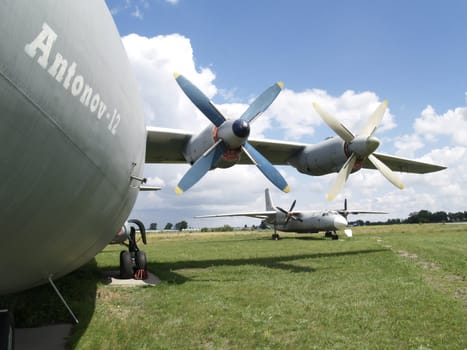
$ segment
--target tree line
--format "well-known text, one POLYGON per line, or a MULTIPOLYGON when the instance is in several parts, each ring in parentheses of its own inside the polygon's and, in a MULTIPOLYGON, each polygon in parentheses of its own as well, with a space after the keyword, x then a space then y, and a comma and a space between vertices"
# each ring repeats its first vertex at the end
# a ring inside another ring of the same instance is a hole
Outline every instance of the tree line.
POLYGON ((384 225, 399 224, 406 223, 404 224, 427 223, 435 223, 458 222, 463 222, 467 221, 467 211, 461 212, 448 212, 442 211, 432 212, 428 210, 422 210, 410 213, 408 217, 404 219, 389 219, 385 222, 374 222, 358 220, 351 223, 358 225, 384 225))

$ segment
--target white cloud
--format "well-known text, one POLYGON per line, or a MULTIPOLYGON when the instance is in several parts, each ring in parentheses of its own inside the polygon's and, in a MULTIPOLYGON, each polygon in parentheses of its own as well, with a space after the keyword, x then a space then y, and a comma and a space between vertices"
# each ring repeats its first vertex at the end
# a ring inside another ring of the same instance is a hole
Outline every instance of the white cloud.
POLYGON ((418 134, 412 134, 414 135, 409 135, 397 136, 394 141, 394 145, 397 150, 396 153, 398 156, 414 158, 417 151, 418 151, 424 147, 424 144, 418 134))
POLYGON ((429 140, 435 140, 440 136, 446 136, 452 139, 454 144, 467 146, 467 107, 461 107, 450 110, 443 114, 437 114, 433 107, 427 106, 422 112, 420 117, 416 119, 414 127, 416 132, 421 136, 429 140))
POLYGON ((217 94, 217 89, 212 83, 215 78, 214 72, 207 68, 196 68, 191 44, 189 39, 177 34, 148 38, 134 34, 123 37, 123 41, 138 82, 143 100, 148 124, 164 127, 180 128, 199 131, 208 124, 207 120, 187 98, 177 84, 173 76, 173 72, 179 72, 183 74, 202 90, 210 98, 217 94))
POLYGON ((143 14, 140 9, 139 6, 135 6, 134 10, 131 14, 132 16, 137 18, 141 20, 143 19, 143 14))
MULTIPOLYGON (((414 132, 388 140, 397 148, 397 153, 410 157, 421 151, 423 160, 449 166, 448 170, 426 175, 399 174, 406 187, 403 191, 394 188, 378 171, 362 170, 350 176, 342 194, 333 202, 326 202, 325 197, 337 174, 315 177, 301 174, 291 167, 279 167, 292 189, 291 193, 286 195, 274 188, 255 166, 239 166, 211 171, 186 193, 182 195, 175 195, 174 186, 188 169, 188 165, 147 165, 145 171, 150 184, 163 186, 163 190, 153 193, 141 193, 133 213, 147 222, 158 222, 161 227, 168 221, 175 222, 186 219, 190 225, 203 226, 214 225, 222 221, 207 222, 190 219, 192 215, 236 211, 262 210, 264 206, 264 188, 271 188, 275 204, 284 207, 289 207, 293 199, 297 199, 296 209, 310 209, 341 208, 343 199, 347 197, 352 208, 389 211, 389 215, 377 219, 407 217, 410 212, 422 209, 455 211, 463 210, 467 200, 464 189, 467 178, 467 173, 463 160, 467 157, 466 110, 459 107, 439 116, 429 105, 414 124, 414 132), (448 137, 453 143, 449 146, 424 152, 425 140, 439 136, 448 137)), ((228 96, 230 103, 218 104, 218 109, 228 117, 239 117, 249 105, 235 97, 235 89, 219 90, 215 83, 215 74, 211 69, 197 66, 190 40, 182 35, 175 34, 150 38, 132 34, 122 38, 142 94, 148 125, 199 131, 209 124, 208 119, 198 111, 180 89, 173 77, 174 70, 182 73, 203 91, 211 99, 228 96)), ((333 96, 321 89, 310 89, 297 92, 286 88, 263 115, 252 126, 252 137, 262 137, 273 130, 280 129, 285 138, 313 143, 320 141, 316 137, 317 127, 326 127, 311 105, 314 100, 344 123, 353 133, 358 133, 382 100, 372 91, 358 92, 347 90, 341 96, 333 96)), ((388 108, 377 133, 383 134, 396 126, 395 117, 388 108)), ((234 220, 226 218, 225 223, 254 223, 259 224, 259 220, 241 218, 234 220)), ((372 219, 364 216, 352 218, 372 219)))
POLYGON ((130 11, 130 15, 141 20, 143 19, 143 11, 149 7, 149 0, 137 0, 139 1, 131 0, 124 0, 117 4, 113 4, 113 5, 110 9, 111 14, 114 16, 130 11))
MULTIPOLYGON (((345 91, 342 95, 337 97, 329 95, 326 91, 317 89, 307 90, 300 92, 285 89, 270 108, 271 113, 278 122, 280 127, 285 130, 285 134, 286 138, 295 140, 314 135, 316 127, 323 123, 320 117, 314 109, 311 103, 315 102, 318 103, 320 107, 333 115, 357 135, 361 129, 365 125, 368 119, 381 102, 376 94, 369 92, 356 93, 351 90, 345 91)), ((395 127, 394 117, 388 109, 377 132, 383 132, 395 127)), ((333 131, 329 130, 330 135, 334 136, 333 131)))

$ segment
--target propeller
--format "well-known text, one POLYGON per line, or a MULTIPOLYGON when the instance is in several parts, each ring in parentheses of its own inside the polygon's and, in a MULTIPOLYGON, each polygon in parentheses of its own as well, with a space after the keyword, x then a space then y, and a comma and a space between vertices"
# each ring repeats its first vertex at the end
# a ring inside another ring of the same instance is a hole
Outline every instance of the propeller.
POLYGON ((345 148, 349 150, 350 154, 347 160, 338 173, 337 177, 328 194, 328 200, 334 199, 344 186, 357 161, 361 162, 367 158, 392 184, 401 189, 405 187, 398 176, 386 165, 372 154, 378 148, 380 141, 373 135, 376 129, 380 124, 388 104, 387 100, 384 100, 377 108, 370 117, 367 123, 358 135, 355 135, 332 115, 324 110, 314 101, 313 105, 316 111, 326 123, 345 143, 345 148))
POLYGON ((236 150, 243 151, 248 157, 269 180, 277 187, 286 193, 290 191, 288 184, 276 168, 247 141, 250 133, 250 124, 262 113, 269 107, 283 88, 283 83, 279 82, 266 89, 248 108, 239 119, 233 120, 226 119, 205 94, 186 78, 178 73, 174 73, 174 77, 182 90, 193 103, 215 126, 214 133, 214 137, 215 143, 200 157, 196 160, 192 166, 182 178, 178 184, 175 190, 177 194, 181 194, 187 190, 202 178, 209 170, 213 168, 223 155, 232 150, 236 150))
POLYGON ((338 212, 345 218, 346 220, 349 214, 347 200, 347 198, 345 198, 344 201, 344 209, 338 212))
POLYGON ((286 217, 285 225, 287 225, 290 220, 298 221, 303 222, 303 220, 295 215, 293 212, 296 202, 296 200, 294 200, 289 210, 287 211, 282 208, 277 206, 276 208, 287 216, 286 217))

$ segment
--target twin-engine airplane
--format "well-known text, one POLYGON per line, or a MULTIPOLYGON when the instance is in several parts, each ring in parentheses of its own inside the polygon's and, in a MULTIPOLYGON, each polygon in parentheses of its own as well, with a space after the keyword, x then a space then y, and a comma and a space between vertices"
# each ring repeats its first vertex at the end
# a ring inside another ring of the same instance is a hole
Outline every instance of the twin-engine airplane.
POLYGON ((345 200, 344 209, 336 210, 306 211, 300 211, 294 210, 296 200, 294 200, 288 211, 273 204, 269 189, 265 189, 265 200, 266 206, 265 211, 245 212, 209 215, 195 216, 195 218, 205 218, 224 217, 243 216, 257 218, 265 221, 266 224, 274 227, 274 232, 272 235, 272 239, 276 240, 280 237, 276 230, 284 232, 307 233, 311 233, 326 232, 326 236, 330 236, 334 239, 338 239, 337 231, 342 230, 348 237, 352 237, 352 230, 348 228, 347 216, 351 214, 387 214, 386 212, 380 211, 356 210, 347 210, 347 200, 345 200))
POLYGON ((142 102, 120 37, 111 15, 104 1, 2 0, 0 4, 0 109, 1 113, 0 188, 2 235, 2 253, 0 257, 0 295, 10 293, 53 281, 89 261, 111 241, 127 220, 140 190, 144 188, 143 168, 145 163, 192 163, 192 167, 179 183, 179 192, 186 190, 211 168, 254 163, 281 190, 288 191, 287 183, 270 164, 293 165, 300 171, 313 176, 339 171, 339 186, 349 173, 363 167, 385 169, 380 163, 384 162, 391 170, 422 173, 445 169, 439 166, 373 153, 379 143, 372 135, 382 116, 370 119, 368 128, 356 137, 332 118, 326 118, 342 139, 330 139, 316 145, 248 139, 250 123, 268 107, 282 87, 280 83, 273 85, 251 105, 239 120, 231 121, 222 116, 208 99, 182 76, 176 75, 177 81, 187 95, 214 124, 197 136, 190 132, 145 127, 142 102))
POLYGON ((182 89, 190 99, 208 118, 213 124, 198 134, 185 131, 162 128, 148 128, 146 155, 146 163, 189 163, 193 165, 182 179, 176 188, 176 193, 181 193, 196 183, 207 171, 218 167, 223 168, 230 167, 236 164, 255 164, 272 183, 285 192, 289 192, 289 187, 281 175, 272 165, 291 165, 301 173, 317 176, 337 172, 337 177, 328 195, 328 199, 333 200, 341 190, 350 174, 363 168, 377 169, 395 186, 402 189, 404 185, 394 171, 414 173, 427 173, 442 170, 446 167, 378 153, 375 152, 381 143, 373 134, 381 122, 387 107, 387 101, 383 102, 370 117, 364 128, 357 134, 353 133, 333 116, 322 109, 317 103, 313 103, 314 108, 331 129, 335 131, 339 138, 330 138, 315 145, 268 140, 248 139, 250 128, 249 124, 272 103, 283 87, 282 82, 272 86, 253 102, 244 114, 237 120, 226 119, 206 96, 185 77, 175 74, 176 79, 182 89), (241 157, 242 151, 248 157, 241 157))

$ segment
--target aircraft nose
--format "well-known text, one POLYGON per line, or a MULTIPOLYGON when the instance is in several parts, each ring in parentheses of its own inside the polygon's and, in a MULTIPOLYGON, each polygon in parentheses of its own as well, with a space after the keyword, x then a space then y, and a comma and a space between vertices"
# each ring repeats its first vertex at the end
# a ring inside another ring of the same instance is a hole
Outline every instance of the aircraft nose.
POLYGON ((334 225, 336 229, 342 229, 346 227, 347 227, 348 223, 346 219, 344 217, 340 216, 336 216, 334 219, 334 225))

